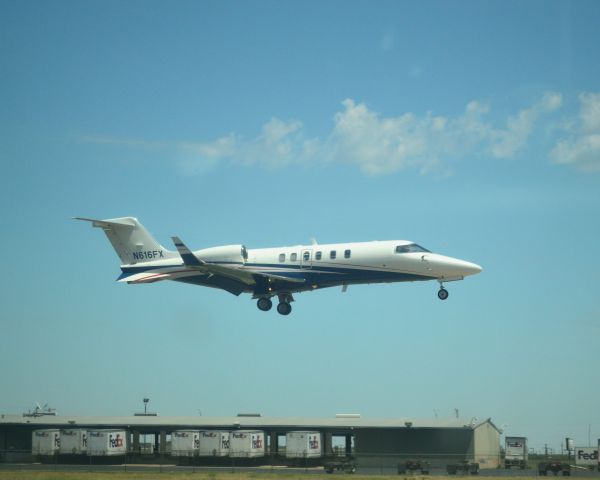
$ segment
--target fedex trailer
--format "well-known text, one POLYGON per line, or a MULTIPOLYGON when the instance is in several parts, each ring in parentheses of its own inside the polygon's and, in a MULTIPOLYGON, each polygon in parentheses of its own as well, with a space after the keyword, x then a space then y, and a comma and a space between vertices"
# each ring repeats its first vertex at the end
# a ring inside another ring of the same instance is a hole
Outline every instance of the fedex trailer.
POLYGON ((60 430, 56 429, 44 429, 40 430, 36 430, 32 432, 32 455, 54 455, 59 452, 60 446, 60 430))
POLYGON ((598 447, 574 447, 575 457, 575 461, 576 465, 586 467, 592 470, 598 465, 599 459, 599 451, 598 447))
POLYGON ((104 429, 102 430, 90 430, 87 434, 87 452, 88 456, 112 456, 125 455, 127 452, 127 432, 124 430, 114 430, 104 429))
POLYGON ((200 431, 180 430, 178 431, 174 431, 171 436, 171 456, 194 456, 198 455, 200 440, 200 431))
POLYGON ((528 456, 527 437, 505 437, 505 468, 509 469, 514 466, 523 469, 527 468, 528 456))
POLYGON ((308 431, 295 431, 286 433, 286 458, 314 458, 322 456, 322 444, 320 432, 308 431))
POLYGON ((84 454, 87 450, 87 431, 82 429, 62 429, 60 432, 60 445, 59 454, 84 454))
POLYGON ((238 430, 230 433, 230 447, 229 456, 235 458, 252 458, 264 456, 265 451, 264 438, 264 432, 257 430, 238 430))
POLYGON ((230 433, 227 431, 201 431, 199 434, 199 446, 198 455, 200 456, 225 457, 229 455, 230 445, 230 433))

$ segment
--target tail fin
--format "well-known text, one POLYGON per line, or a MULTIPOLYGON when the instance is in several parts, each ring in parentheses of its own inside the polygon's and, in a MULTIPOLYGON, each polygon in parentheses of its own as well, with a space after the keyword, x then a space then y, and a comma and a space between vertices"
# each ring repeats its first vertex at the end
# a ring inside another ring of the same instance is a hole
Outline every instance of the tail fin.
POLYGON ((122 264, 132 264, 148 262, 168 258, 175 258, 180 256, 177 253, 166 249, 156 241, 153 237, 137 219, 132 217, 126 217, 103 220, 75 217, 75 219, 91 222, 93 227, 102 228, 108 239, 112 245, 120 259, 122 264))

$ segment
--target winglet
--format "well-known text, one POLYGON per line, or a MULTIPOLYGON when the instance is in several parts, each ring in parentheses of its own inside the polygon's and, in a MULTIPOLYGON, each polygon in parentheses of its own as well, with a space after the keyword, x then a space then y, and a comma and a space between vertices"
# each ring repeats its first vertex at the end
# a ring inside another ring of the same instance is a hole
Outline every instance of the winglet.
POLYGON ((200 266, 206 263, 200 260, 199 260, 181 240, 179 237, 172 237, 172 240, 177 250, 183 261, 186 266, 200 266))

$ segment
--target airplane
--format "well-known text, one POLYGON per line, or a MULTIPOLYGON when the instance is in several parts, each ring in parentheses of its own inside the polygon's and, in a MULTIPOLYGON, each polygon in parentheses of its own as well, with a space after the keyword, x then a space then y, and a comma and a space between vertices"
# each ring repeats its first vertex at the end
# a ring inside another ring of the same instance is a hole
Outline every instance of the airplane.
POLYGON ((480 265, 431 252, 411 241, 399 240, 325 244, 318 244, 314 239, 311 245, 250 249, 243 245, 224 245, 192 251, 177 237, 171 237, 176 250, 169 250, 159 244, 136 218, 126 217, 103 220, 75 217, 103 230, 121 260, 121 274, 116 281, 131 284, 142 284, 168 280, 221 289, 238 296, 242 293, 250 293, 261 311, 272 309, 272 297, 278 297, 277 312, 282 315, 291 314, 293 294, 341 285, 343 293, 347 290, 348 285, 416 281, 437 280, 440 284, 438 298, 445 301, 449 295, 443 283, 460 280, 483 271, 480 265))

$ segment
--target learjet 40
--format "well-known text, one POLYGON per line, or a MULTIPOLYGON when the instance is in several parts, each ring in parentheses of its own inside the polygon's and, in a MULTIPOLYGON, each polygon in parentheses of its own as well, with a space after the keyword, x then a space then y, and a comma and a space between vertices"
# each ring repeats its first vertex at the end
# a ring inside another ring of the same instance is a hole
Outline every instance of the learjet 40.
POLYGON ((435 280, 441 284, 437 294, 442 301, 449 297, 443 283, 462 279, 481 272, 482 268, 476 264, 432 252, 411 241, 399 240, 320 244, 313 240, 312 244, 286 247, 249 249, 242 245, 219 246, 192 251, 177 237, 171 237, 176 250, 169 250, 159 244, 136 218, 126 217, 103 220, 77 217, 75 219, 91 222, 93 227, 102 228, 120 259, 122 272, 116 281, 139 284, 168 280, 221 289, 233 294, 250 293, 261 311, 271 310, 273 296, 278 298, 277 312, 287 316, 292 310, 293 294, 338 286, 345 292, 348 285, 435 280))

